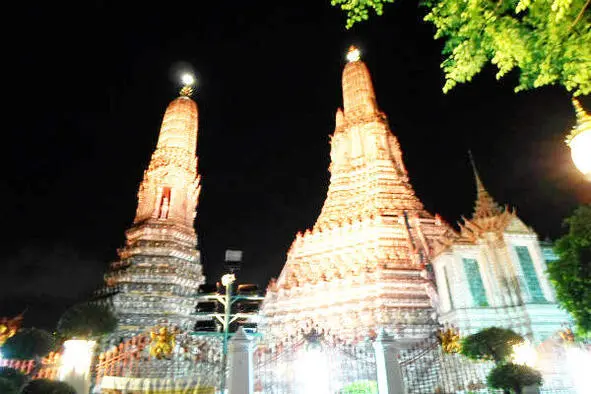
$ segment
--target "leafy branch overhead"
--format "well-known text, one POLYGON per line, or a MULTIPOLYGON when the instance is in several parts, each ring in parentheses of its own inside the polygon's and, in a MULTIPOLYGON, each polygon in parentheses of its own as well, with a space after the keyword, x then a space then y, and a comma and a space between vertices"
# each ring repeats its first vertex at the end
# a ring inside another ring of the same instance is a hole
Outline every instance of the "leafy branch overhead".
MULTIPOLYGON (((460 83, 468 82, 490 62, 498 68, 497 80, 515 69, 519 69, 519 81, 515 91, 531 89, 549 85, 560 84, 574 95, 585 95, 591 93, 591 23, 590 0, 425 0, 422 5, 429 9, 425 19, 436 27, 435 39, 445 39, 443 52, 446 56, 441 65, 446 79, 443 91, 447 92, 460 83)), ((371 11, 381 16, 385 5, 394 0, 331 0, 332 5, 338 6, 347 13, 347 27, 368 19, 371 11)))

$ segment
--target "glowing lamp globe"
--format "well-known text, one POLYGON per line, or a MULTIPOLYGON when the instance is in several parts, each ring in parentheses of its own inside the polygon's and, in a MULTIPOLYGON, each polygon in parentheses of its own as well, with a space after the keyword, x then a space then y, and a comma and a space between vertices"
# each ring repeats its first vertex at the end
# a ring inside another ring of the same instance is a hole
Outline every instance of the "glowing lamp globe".
POLYGON ((567 143, 571 150, 571 156, 574 163, 578 170, 583 173, 587 180, 591 181, 591 128, 578 134, 568 141, 567 143))
POLYGON ((591 182, 591 116, 585 112, 580 103, 575 99, 573 99, 573 104, 575 108, 577 116, 577 123, 569 134, 566 139, 566 144, 571 148, 571 155, 573 162, 579 171, 584 175, 587 180, 591 182))
POLYGON ((227 286, 231 284, 235 281, 235 275, 233 274, 226 274, 222 276, 221 281, 222 281, 222 285, 227 286))

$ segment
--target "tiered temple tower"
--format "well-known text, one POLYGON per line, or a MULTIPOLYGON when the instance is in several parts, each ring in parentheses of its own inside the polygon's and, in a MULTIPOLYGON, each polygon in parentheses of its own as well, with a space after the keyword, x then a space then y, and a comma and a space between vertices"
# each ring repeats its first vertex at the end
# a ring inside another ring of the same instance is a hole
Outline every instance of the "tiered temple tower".
POLYGON ((487 327, 495 326, 510 328, 538 343, 560 331, 571 320, 567 313, 558 307, 552 287, 546 275, 546 265, 556 258, 550 248, 543 248, 538 240, 537 234, 520 220, 514 211, 499 206, 485 188, 474 166, 477 194, 474 212, 471 219, 464 218, 459 232, 449 231, 441 239, 433 261, 440 298, 440 318, 443 323, 457 327, 462 335, 468 335, 487 327))
POLYGON ((436 297, 436 292, 428 269, 433 239, 446 231, 447 225, 424 210, 409 181, 398 140, 390 130, 386 116, 378 107, 370 75, 366 66, 359 58, 359 51, 352 47, 347 56, 349 61, 344 70, 342 80, 344 108, 336 112, 336 126, 331 141, 330 183, 326 200, 314 227, 302 234, 298 233, 288 252, 286 263, 278 279, 270 283, 262 309, 263 320, 262 329, 277 337, 288 335, 310 323, 347 338, 364 338, 380 327, 406 338, 424 337, 433 330, 436 318, 432 304, 436 297))
POLYGON ((112 263, 105 277, 106 289, 112 296, 111 300, 119 317, 118 335, 127 337, 160 323, 168 323, 184 329, 192 329, 195 323, 194 310, 196 303, 195 297, 199 285, 204 283, 194 224, 197 202, 200 190, 200 178, 198 174, 196 153, 198 122, 198 111, 196 103, 190 97, 192 90, 190 86, 185 86, 181 91, 181 95, 170 103, 164 115, 157 145, 138 191, 138 204, 134 223, 126 233, 126 245, 118 251, 119 261, 112 263))

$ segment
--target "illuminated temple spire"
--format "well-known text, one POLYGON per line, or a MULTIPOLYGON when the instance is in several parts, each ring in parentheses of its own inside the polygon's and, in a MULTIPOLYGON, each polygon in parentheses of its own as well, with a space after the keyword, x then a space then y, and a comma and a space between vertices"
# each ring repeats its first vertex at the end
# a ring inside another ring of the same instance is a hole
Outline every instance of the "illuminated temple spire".
POLYGON ((492 217, 498 215, 502 212, 502 208, 497 204, 485 188, 477 170, 471 151, 469 151, 469 156, 475 179, 477 192, 477 196, 473 216, 473 218, 481 218, 492 217))
POLYGON ((198 111, 196 103, 190 97, 193 81, 183 78, 184 86, 179 97, 169 104, 164 115, 157 145, 139 188, 137 209, 133 226, 126 232, 126 246, 118 251, 119 261, 112 263, 109 271, 105 277, 107 290, 112 296, 112 301, 119 318, 118 336, 131 335, 159 323, 167 323, 191 330, 196 318, 190 314, 194 311, 195 302, 193 297, 197 292, 198 286, 204 282, 194 227, 197 202, 200 190, 200 177, 197 171, 197 159, 196 154, 198 123, 198 111))
POLYGON ((361 59, 359 49, 351 47, 347 55, 348 62, 345 66, 342 77, 343 109, 337 110, 335 131, 331 139, 331 180, 326 201, 315 226, 323 226, 347 220, 356 220, 361 216, 400 215, 405 211, 424 216, 423 206, 416 196, 409 182, 399 143, 390 130, 386 115, 379 110, 369 70, 361 59))
POLYGON ((373 116, 378 112, 375 94, 369 70, 363 61, 361 61, 360 52, 356 47, 351 46, 347 54, 347 58, 348 62, 344 69, 342 85, 343 87, 343 105, 345 115, 350 118, 355 117, 360 118, 364 116, 373 116))
POLYGON ((362 60, 358 48, 351 47, 348 54, 342 77, 343 109, 337 109, 331 144, 330 183, 322 210, 313 228, 297 235, 288 252, 287 260, 279 278, 269 286, 262 310, 263 320, 262 329, 279 337, 292 334, 311 320, 320 326, 346 338, 363 338, 378 326, 390 331, 396 326, 399 334, 412 337, 422 337, 433 328, 433 303, 436 293, 427 269, 433 239, 446 230, 445 225, 424 210, 409 181, 398 140, 391 131, 386 116, 378 107, 369 70, 362 60))

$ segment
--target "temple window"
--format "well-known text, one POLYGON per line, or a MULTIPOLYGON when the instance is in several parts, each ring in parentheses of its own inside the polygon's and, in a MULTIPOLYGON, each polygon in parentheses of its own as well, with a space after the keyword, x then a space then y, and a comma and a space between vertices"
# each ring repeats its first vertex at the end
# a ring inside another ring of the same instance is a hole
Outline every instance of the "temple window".
POLYGON ((448 273, 447 266, 444 266, 443 268, 444 274, 445 284, 446 282, 448 301, 449 299, 450 310, 453 310, 454 308, 453 297, 452 298, 451 288, 449 280, 449 276, 448 273))
POLYGON ((515 246, 515 250, 517 254, 523 275, 524 279, 524 284, 531 297, 531 301, 535 303, 538 302, 546 302, 546 300, 541 289, 535 267, 527 246, 515 246))
POLYGON ((482 278, 479 267, 478 260, 471 258, 463 258, 464 271, 465 271, 468 281, 470 292, 476 306, 489 306, 482 278))

